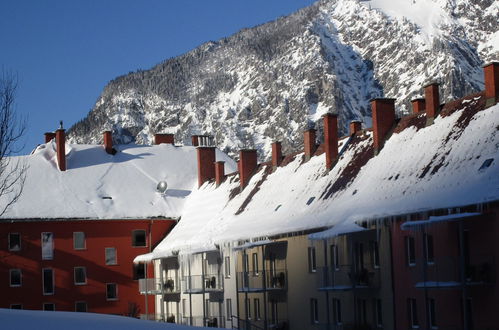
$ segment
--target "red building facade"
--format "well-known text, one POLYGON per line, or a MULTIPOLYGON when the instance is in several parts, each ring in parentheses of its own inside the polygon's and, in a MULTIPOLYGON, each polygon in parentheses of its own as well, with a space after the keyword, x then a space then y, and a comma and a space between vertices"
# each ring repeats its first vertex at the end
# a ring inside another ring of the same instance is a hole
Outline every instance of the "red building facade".
MULTIPOLYGON (((63 311, 83 311, 134 316, 154 310, 154 298, 149 296, 147 302, 138 292, 138 279, 145 277, 145 269, 139 265, 133 265, 132 260, 138 255, 149 252, 171 229, 176 221, 168 219, 158 219, 130 220, 77 220, 1 221, 0 226, 0 266, 3 270, 0 275, 0 290, 2 294, 0 301, 0 308, 41 309, 63 311)), ((147 273, 153 273, 150 268, 147 273)))

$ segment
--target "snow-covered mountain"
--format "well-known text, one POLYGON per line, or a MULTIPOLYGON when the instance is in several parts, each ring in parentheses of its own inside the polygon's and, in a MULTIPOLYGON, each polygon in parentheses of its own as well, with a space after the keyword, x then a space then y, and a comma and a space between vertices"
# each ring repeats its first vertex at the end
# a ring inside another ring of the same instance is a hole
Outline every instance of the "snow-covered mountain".
POLYGON ((442 102, 483 89, 482 63, 499 59, 499 2, 494 0, 323 0, 286 17, 249 29, 244 29, 230 37, 214 42, 209 42, 183 55, 169 59, 148 70, 142 70, 116 78, 107 85, 89 115, 68 131, 71 142, 99 143, 103 129, 111 129, 116 143, 149 143, 156 132, 174 132, 177 140, 189 144, 191 134, 214 134, 217 146, 233 154, 240 148, 258 148, 262 160, 268 157, 272 140, 282 140, 285 153, 302 146, 302 130, 318 121, 321 115, 329 111, 338 113, 344 134, 350 120, 361 119, 366 127, 371 126, 369 99, 382 96, 396 98, 398 112, 409 112, 409 100, 421 95, 423 83, 438 80, 442 87, 442 102))

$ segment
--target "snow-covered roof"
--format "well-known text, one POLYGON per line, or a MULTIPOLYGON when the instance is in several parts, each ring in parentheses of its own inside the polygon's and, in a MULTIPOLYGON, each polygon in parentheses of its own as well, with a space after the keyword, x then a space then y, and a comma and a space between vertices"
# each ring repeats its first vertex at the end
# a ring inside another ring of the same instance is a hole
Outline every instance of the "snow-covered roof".
POLYGON ((371 131, 366 130, 340 142, 348 144, 334 167, 329 172, 325 167, 325 154, 317 154, 305 163, 302 153, 289 158, 288 164, 273 171, 269 165, 262 165, 243 191, 239 193, 239 181, 237 176, 230 177, 218 187, 209 183, 194 191, 186 203, 186 210, 180 222, 151 254, 135 259, 141 261, 168 256, 175 252, 187 253, 204 249, 212 249, 218 245, 233 244, 242 240, 259 240, 287 233, 331 228, 340 224, 345 228, 350 228, 349 223, 443 208, 448 208, 491 201, 499 200, 499 103, 486 109, 483 92, 445 105, 432 125, 426 125, 426 113, 421 113, 402 118, 378 155, 374 155, 371 131))
MULTIPOLYGON (((107 154, 102 145, 88 145, 66 144, 67 171, 60 171, 57 166, 55 141, 37 147, 31 155, 12 157, 11 164, 19 160, 28 164, 26 180, 21 198, 1 217, 5 219, 140 219, 155 217, 177 218, 181 216, 186 199, 197 184, 197 161, 195 147, 164 144, 150 146, 124 145, 113 146, 119 151, 114 155, 107 154), (166 181, 168 188, 163 195, 156 188, 160 181, 166 181)), ((227 172, 235 169, 235 162, 222 152, 217 149, 216 158, 225 162, 227 172)))

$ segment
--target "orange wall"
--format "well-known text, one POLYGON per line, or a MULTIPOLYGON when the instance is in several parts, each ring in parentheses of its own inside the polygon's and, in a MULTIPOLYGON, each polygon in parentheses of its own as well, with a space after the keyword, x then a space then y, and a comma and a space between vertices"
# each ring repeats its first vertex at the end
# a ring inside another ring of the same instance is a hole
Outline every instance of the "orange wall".
MULTIPOLYGON (((75 301, 86 301, 89 312, 116 314, 127 314, 130 302, 137 304, 141 313, 145 313, 145 298, 138 293, 138 281, 133 280, 133 260, 136 256, 150 252, 149 229, 152 233, 152 247, 159 243, 174 225, 174 220, 81 220, 77 221, 60 221, 0 222, 0 304, 0 308, 9 308, 11 304, 21 303, 24 309, 42 309, 42 303, 55 303, 56 310, 74 311, 75 301), (54 236, 54 260, 41 260, 41 232, 52 232, 54 236), (42 268, 53 268, 55 275, 55 295, 42 295, 42 268), (147 230, 147 247, 132 247, 132 231, 138 229, 147 230), (8 251, 8 232, 21 233, 22 245, 20 252, 8 251), (22 287, 9 287, 9 270, 13 268, 22 268, 22 287), (74 285, 73 269, 77 266, 86 266, 87 285, 74 285), (86 250, 73 250, 73 232, 84 231, 86 238, 86 250), (118 301, 106 301, 106 283, 118 283, 118 301), (105 265, 105 247, 115 247, 117 252, 117 265, 105 265)), ((154 312, 154 299, 151 295, 148 302, 149 313, 154 312)), ((152 274, 152 267, 148 267, 149 273, 152 274)))

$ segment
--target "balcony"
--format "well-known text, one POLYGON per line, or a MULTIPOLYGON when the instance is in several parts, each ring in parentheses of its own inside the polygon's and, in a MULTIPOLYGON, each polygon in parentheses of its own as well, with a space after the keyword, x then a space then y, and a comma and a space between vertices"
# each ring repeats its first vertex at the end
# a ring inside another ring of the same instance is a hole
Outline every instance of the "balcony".
POLYGON ((237 272, 238 280, 238 292, 258 292, 276 290, 287 290, 287 270, 283 269, 279 269, 272 272, 264 272, 262 271, 257 273, 253 272, 237 272))
POLYGON ((162 286, 161 279, 157 278, 149 278, 147 279, 139 279, 139 290, 140 294, 145 294, 147 290, 147 294, 159 295, 163 294, 172 294, 179 293, 180 289, 179 282, 172 278, 163 279, 165 280, 162 286))
POLYGON ((190 317, 186 316, 182 317, 181 322, 182 325, 190 325, 198 327, 208 327, 221 328, 225 327, 225 318, 222 316, 217 315, 217 316, 204 317, 202 316, 194 316, 190 317), (191 325, 191 321, 192 319, 192 323, 191 325))
POLYGON ((321 267, 317 269, 317 286, 319 290, 340 291, 346 291, 354 289, 375 289, 380 287, 380 275, 379 268, 363 268, 359 271, 355 271, 351 265, 340 265, 342 266, 330 267, 321 267))
POLYGON ((223 280, 221 274, 207 274, 205 275, 198 275, 184 276, 182 281, 185 294, 186 293, 197 293, 212 292, 223 291, 223 280))
POLYGON ((495 265, 494 258, 490 256, 471 256, 468 263, 464 267, 464 281, 462 280, 461 271, 461 258, 457 256, 450 257, 437 257, 431 262, 425 264, 425 260, 417 260, 411 272, 416 288, 436 289, 441 288, 460 288, 464 285, 469 286, 474 286, 491 285, 495 283, 495 265))

